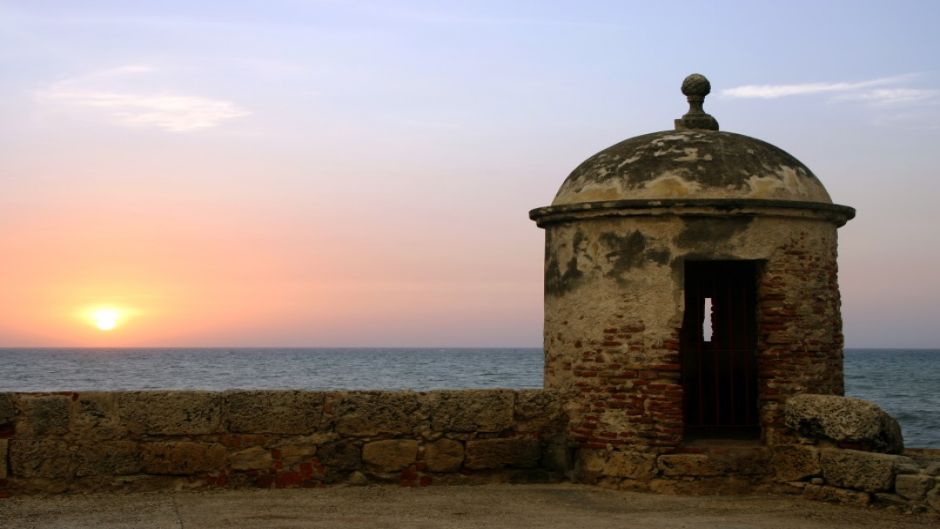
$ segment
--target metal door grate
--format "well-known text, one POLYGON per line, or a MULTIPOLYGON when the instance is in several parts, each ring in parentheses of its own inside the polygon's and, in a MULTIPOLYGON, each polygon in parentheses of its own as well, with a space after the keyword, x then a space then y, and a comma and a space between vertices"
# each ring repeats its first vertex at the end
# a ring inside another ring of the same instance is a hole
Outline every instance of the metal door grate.
POLYGON ((757 408, 756 323, 756 295, 757 261, 692 261, 685 263, 685 314, 680 338, 684 399, 686 437, 752 437, 759 433, 757 408), (712 335, 709 341, 703 332, 706 318, 710 318, 712 335), (712 314, 705 314, 706 298, 711 300, 712 314))

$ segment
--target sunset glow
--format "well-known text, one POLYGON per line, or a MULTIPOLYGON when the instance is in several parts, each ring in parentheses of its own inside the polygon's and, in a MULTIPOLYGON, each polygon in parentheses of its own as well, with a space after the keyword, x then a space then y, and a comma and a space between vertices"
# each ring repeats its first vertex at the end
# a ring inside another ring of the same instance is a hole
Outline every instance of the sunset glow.
POLYGON ((888 2, 723 2, 698 10, 695 3, 577 2, 282 2, 87 2, 0 2, 0 64, 0 296, 0 346, 172 347, 207 346, 541 346, 545 234, 526 216, 530 209, 550 204, 564 178, 591 154, 630 137, 671 128, 689 106, 678 85, 692 71, 707 75, 713 86, 706 108, 727 131, 760 138, 788 151, 814 171, 836 203, 855 207, 859 216, 839 232, 839 275, 846 342, 852 346, 936 346, 940 341, 940 281, 935 188, 940 138, 939 2, 919 2, 901 9, 888 2))

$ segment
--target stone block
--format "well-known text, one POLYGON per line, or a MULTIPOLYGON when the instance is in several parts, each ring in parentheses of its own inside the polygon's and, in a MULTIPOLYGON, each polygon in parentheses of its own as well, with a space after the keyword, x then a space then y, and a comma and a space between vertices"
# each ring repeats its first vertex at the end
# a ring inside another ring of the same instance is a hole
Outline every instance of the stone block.
POLYGON ((234 470, 260 470, 272 468, 274 460, 270 451, 260 446, 256 446, 233 453, 229 456, 229 466, 234 470))
POLYGON ((786 425, 803 437, 814 440, 822 439, 831 441, 842 446, 847 446, 864 450, 897 454, 902 452, 904 447, 900 427, 896 420, 872 403, 858 399, 833 395, 820 395, 805 394, 792 397, 785 402, 784 417, 786 425))
POLYGON ((937 484, 932 490, 927 493, 926 498, 926 502, 935 512, 940 513, 940 484, 937 484))
POLYGON ((75 475, 79 477, 96 476, 115 476, 137 474, 142 470, 142 453, 139 445, 131 441, 103 441, 78 447, 75 456, 75 475))
POLYGON ((279 458, 283 464, 289 466, 312 459, 317 454, 318 446, 322 441, 315 436, 300 438, 294 438, 277 445, 276 448, 279 458))
POLYGON ((595 483, 599 479, 603 477, 607 464, 608 451, 601 449, 582 448, 576 451, 576 462, 575 467, 579 482, 595 483))
POLYGON ((318 458, 329 472, 346 472, 360 469, 361 463, 361 450, 356 444, 350 441, 340 441, 326 444, 318 448, 317 453, 318 458))
POLYGON ((914 462, 909 463, 901 463, 895 466, 895 470, 896 474, 917 474, 921 473, 921 467, 914 462))
POLYGON ((879 492, 872 494, 872 500, 874 504, 886 507, 892 507, 905 510, 910 506, 907 500, 899 495, 890 493, 879 492))
POLYGON ((62 480, 70 479, 75 476, 76 458, 71 446, 62 440, 36 439, 11 439, 8 446, 9 472, 10 476, 16 478, 38 478, 62 480))
POLYGON ((763 476, 768 476, 773 474, 773 470, 771 464, 772 453, 767 447, 743 447, 741 448, 730 449, 719 454, 714 454, 718 459, 722 460, 727 471, 734 474, 752 476, 758 475, 763 476))
POLYGON ((566 419, 559 393, 543 390, 518 390, 515 396, 515 414, 516 430, 522 432, 538 432, 544 435, 551 435, 562 431, 566 419))
POLYGON ((35 438, 68 434, 70 399, 67 395, 20 395, 17 400, 21 415, 17 424, 16 433, 17 438, 35 438))
POLYGON ((868 492, 877 492, 890 491, 894 486, 895 466, 902 463, 911 462, 907 457, 852 450, 826 449, 821 451, 821 461, 823 477, 828 484, 843 487, 861 490, 868 492))
POLYGON ((812 446, 792 445, 773 446, 771 459, 774 473, 777 481, 783 482, 800 481, 811 477, 820 475, 822 471, 818 449, 812 446))
POLYGON ((359 437, 365 437, 383 435, 405 435, 412 434, 421 419, 418 413, 419 406, 416 394, 409 392, 352 392, 341 395, 333 411, 335 418, 335 429, 338 434, 359 437))
POLYGON ((771 457, 770 451, 762 447, 739 447, 739 448, 694 454, 671 454, 660 456, 657 461, 657 466, 664 476, 712 477, 734 475, 744 476, 765 475, 772 472, 771 457))
POLYGON ((363 446, 362 461, 382 472, 392 472, 400 470, 414 463, 417 456, 418 444, 417 440, 384 440, 367 443, 363 446))
POLYGON ((784 482, 775 484, 770 486, 771 491, 789 495, 790 494, 802 494, 803 489, 809 484, 803 481, 791 481, 789 482, 784 482))
POLYGON ((143 445, 143 469, 145 473, 175 475, 189 475, 202 472, 219 471, 225 469, 226 459, 226 451, 224 446, 220 444, 185 441, 153 443, 143 445))
POLYGON ((610 453, 607 461, 606 474, 608 476, 641 480, 645 480, 649 479, 653 476, 656 465, 655 457, 649 454, 615 451, 610 453))
POLYGON ((429 471, 436 472, 455 472, 459 470, 464 460, 464 448, 462 443, 451 439, 443 438, 427 445, 425 449, 424 459, 429 471))
POLYGON ((156 435, 199 435, 219 432, 221 428, 221 394, 201 391, 172 391, 150 392, 141 391, 117 393, 117 402, 118 412, 123 425, 133 433, 156 435))
POLYGON ((649 482, 649 491, 660 494, 708 496, 706 495, 733 495, 754 493, 753 484, 749 479, 738 476, 723 476, 719 477, 707 477, 699 479, 654 479, 649 482))
POLYGON ((0 426, 12 423, 14 421, 16 413, 13 398, 13 394, 9 393, 0 393, 0 426))
POLYGON ((496 439, 484 439, 467 441, 466 446, 465 468, 476 470, 483 469, 496 469, 506 467, 528 468, 537 466, 541 453, 539 441, 535 439, 515 438, 498 438, 496 439))
POLYGON ((870 493, 843 489, 835 487, 823 485, 807 484, 803 490, 803 497, 812 500, 863 506, 869 505, 871 498, 870 493))
POLYGON ((583 477, 593 482, 599 479, 612 477, 639 480, 647 480, 653 476, 656 465, 655 455, 631 452, 609 452, 605 450, 583 449, 578 452, 578 468, 583 477))
POLYGON ((78 394, 78 398, 72 402, 72 410, 69 430, 84 439, 90 438, 107 440, 121 438, 127 433, 121 422, 117 408, 116 394, 111 392, 90 392, 78 394))
POLYGON ((940 461, 934 461, 936 462, 931 462, 927 464, 924 471, 926 474, 937 477, 940 477, 940 461))
POLYGON ((230 391, 223 394, 223 405, 228 431, 236 433, 308 434, 316 431, 320 426, 323 414, 324 394, 320 392, 300 391, 230 391))
POLYGON ((905 474, 896 476, 895 483, 895 492, 906 499, 918 501, 923 500, 929 490, 931 490, 935 483, 935 479, 927 475, 911 474, 905 474))
POLYGON ((7 479, 8 473, 7 465, 8 445, 8 439, 0 439, 0 480, 4 480, 7 479))
POLYGON ((703 477, 714 476, 720 476, 725 474, 726 470, 722 462, 705 454, 669 454, 658 457, 657 466, 664 476, 674 477, 679 476, 703 477))
POLYGON ((564 436, 559 436, 544 443, 543 442, 541 464, 545 469, 553 471, 568 472, 574 467, 574 450, 569 447, 564 436))
POLYGON ((361 472, 355 471, 350 474, 347 480, 347 484, 354 486, 364 486, 369 484, 369 480, 367 476, 361 472))
POLYGON ((513 425, 514 405, 514 392, 507 390, 458 390, 456 391, 436 391, 427 395, 428 405, 430 409, 431 427, 434 431, 445 433, 452 432, 499 432, 510 429, 513 425))

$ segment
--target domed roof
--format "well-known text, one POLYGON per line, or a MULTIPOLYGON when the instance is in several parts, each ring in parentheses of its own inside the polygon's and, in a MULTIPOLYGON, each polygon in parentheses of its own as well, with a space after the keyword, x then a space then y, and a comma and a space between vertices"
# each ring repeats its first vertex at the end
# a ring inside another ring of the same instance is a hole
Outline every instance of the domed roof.
POLYGON ((657 132, 627 139, 592 156, 576 168, 567 178, 556 195, 552 205, 636 199, 763 199, 831 203, 831 199, 822 184, 806 166, 785 151, 763 141, 739 134, 707 130, 681 130, 657 132))
POLYGON ((691 105, 689 113, 676 120, 676 130, 658 132, 630 138, 601 151, 586 160, 569 175, 556 195, 553 206, 605 201, 681 199, 748 199, 783 200, 832 204, 831 198, 817 177, 803 164, 785 151, 763 141, 743 135, 718 131, 717 121, 702 110, 702 103, 711 87, 702 75, 694 74, 686 78, 682 88, 691 105))

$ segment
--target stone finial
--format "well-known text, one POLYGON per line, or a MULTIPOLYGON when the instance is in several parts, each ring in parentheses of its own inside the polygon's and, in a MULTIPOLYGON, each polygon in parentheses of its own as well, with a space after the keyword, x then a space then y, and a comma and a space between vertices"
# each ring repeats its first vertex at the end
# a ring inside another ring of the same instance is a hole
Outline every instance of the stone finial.
POLYGON ((690 106, 689 111, 680 118, 675 120, 675 130, 703 129, 708 130, 718 130, 719 126, 717 120, 709 114, 705 113, 703 109, 703 104, 705 96, 709 94, 711 89, 710 83, 706 77, 700 74, 691 74, 684 79, 681 88, 682 93, 686 96, 690 106))

